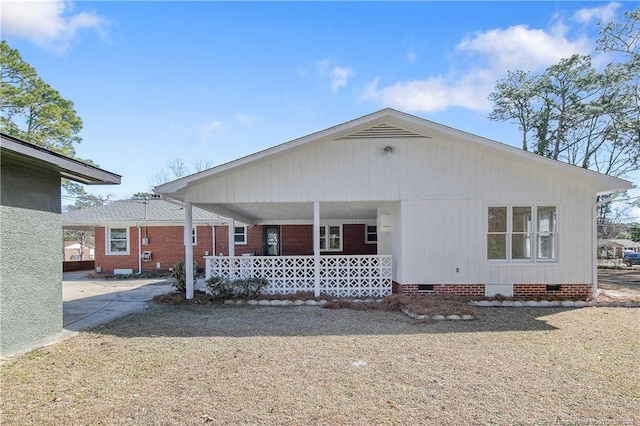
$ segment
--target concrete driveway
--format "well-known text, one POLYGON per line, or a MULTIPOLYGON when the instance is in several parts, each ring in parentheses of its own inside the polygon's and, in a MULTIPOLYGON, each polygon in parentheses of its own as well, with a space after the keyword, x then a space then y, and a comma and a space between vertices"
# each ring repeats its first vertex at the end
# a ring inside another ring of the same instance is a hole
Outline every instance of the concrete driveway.
POLYGON ((69 272, 63 274, 63 328, 68 331, 83 331, 111 321, 118 317, 137 311, 145 309, 153 297, 173 291, 170 279, 101 280, 87 278, 87 272, 69 272))

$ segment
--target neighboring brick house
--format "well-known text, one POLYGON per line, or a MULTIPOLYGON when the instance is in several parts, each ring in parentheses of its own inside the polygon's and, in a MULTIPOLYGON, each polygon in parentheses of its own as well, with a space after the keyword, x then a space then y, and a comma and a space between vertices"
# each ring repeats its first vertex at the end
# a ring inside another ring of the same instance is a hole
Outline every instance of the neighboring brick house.
MULTIPOLYGON (((146 200, 131 200, 115 201, 105 205, 62 213, 64 229, 91 230, 95 231, 95 266, 97 272, 110 274, 117 273, 134 273, 144 271, 167 271, 184 258, 183 230, 184 214, 181 205, 154 198, 146 200)), ((307 255, 313 253, 312 225, 261 225, 247 226, 234 222, 234 254, 239 255, 268 255, 270 250, 276 255, 307 255), (277 243, 265 247, 266 234, 277 237, 277 243)), ((204 266, 204 257, 214 255, 225 256, 229 254, 229 237, 228 218, 194 207, 192 240, 195 263, 200 271, 204 266)), ((327 249, 327 254, 376 254, 375 231, 370 224, 346 224, 331 225, 338 242, 327 249)))

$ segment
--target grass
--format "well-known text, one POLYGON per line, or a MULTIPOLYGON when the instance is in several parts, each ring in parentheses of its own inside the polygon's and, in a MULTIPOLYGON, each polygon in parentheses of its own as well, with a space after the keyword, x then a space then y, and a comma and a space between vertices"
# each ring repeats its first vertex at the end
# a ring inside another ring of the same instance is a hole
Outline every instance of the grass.
POLYGON ((398 312, 298 307, 233 306, 218 304, 156 305, 147 311, 127 316, 74 338, 7 361, 2 366, 1 424, 6 425, 41 424, 143 425, 150 424, 411 424, 495 424, 499 425, 604 424, 640 424, 639 410, 638 359, 640 352, 640 308, 478 308, 475 321, 418 322, 398 312))

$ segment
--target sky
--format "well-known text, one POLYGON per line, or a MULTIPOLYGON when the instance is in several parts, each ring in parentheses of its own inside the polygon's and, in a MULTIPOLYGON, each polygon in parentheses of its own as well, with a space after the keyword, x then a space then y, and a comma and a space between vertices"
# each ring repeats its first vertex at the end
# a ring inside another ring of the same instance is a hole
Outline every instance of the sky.
MULTIPOLYGON (((122 185, 86 188, 91 192, 122 199, 148 189, 155 176, 177 157, 193 170, 194 164, 214 166, 389 107, 481 136, 519 147, 520 134, 516 124, 488 120, 491 104, 487 98, 507 71, 519 69, 538 72, 573 54, 592 54, 598 64, 595 41, 598 37, 597 23, 620 19, 624 11, 634 9, 638 4, 594 1, 546 2, 224 2, 116 1, 104 2, 51 0, 43 2, 1 0, 2 36, 43 79, 72 102, 83 122, 82 143, 76 147, 77 156, 95 161, 102 169, 122 175, 122 185)), ((638 175, 627 177, 638 185, 638 175)), ((631 214, 640 220, 640 208, 631 214)))

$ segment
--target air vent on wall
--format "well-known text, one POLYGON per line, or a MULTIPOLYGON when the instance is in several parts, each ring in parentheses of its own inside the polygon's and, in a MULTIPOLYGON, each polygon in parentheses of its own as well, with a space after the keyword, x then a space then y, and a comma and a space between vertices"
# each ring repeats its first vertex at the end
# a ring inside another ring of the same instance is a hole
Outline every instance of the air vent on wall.
POLYGON ((428 136, 422 135, 399 127, 384 123, 382 123, 377 125, 346 136, 340 139, 351 139, 374 138, 428 138, 428 136))

